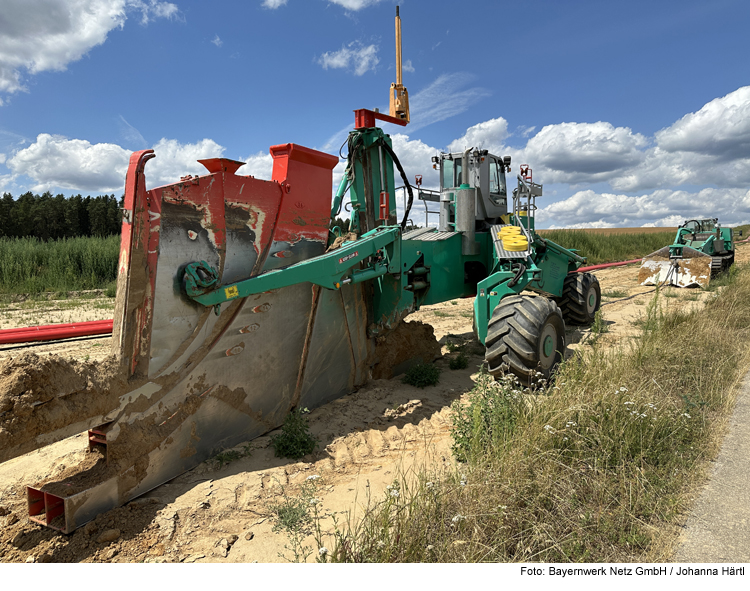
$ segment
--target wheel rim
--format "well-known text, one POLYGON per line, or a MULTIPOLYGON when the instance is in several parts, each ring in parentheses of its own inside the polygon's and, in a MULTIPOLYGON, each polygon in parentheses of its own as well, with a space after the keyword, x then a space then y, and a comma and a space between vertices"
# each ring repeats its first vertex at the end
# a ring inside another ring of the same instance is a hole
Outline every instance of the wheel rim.
POLYGON ((592 315, 595 311, 597 298, 595 288, 590 288, 587 300, 587 312, 592 315))
POLYGON ((547 323, 544 327, 540 336, 540 347, 539 364, 543 370, 547 370, 551 369, 555 361, 557 352, 556 350, 556 346, 558 338, 558 333, 555 327, 551 323, 547 323))

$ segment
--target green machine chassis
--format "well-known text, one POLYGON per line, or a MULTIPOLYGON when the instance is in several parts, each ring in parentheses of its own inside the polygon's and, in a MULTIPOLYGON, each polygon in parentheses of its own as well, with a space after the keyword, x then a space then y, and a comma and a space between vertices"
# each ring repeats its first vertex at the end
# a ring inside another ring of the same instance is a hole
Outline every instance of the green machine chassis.
MULTIPOLYGON (((586 285, 576 285, 576 271, 587 259, 539 235, 534 230, 535 197, 541 194, 541 186, 532 182, 530 177, 518 175, 519 185, 513 196, 513 210, 501 218, 477 224, 469 239, 475 244, 466 246, 466 233, 462 232, 456 219, 451 220, 448 232, 428 228, 407 230, 406 225, 413 197, 402 167, 392 149, 391 138, 377 126, 351 131, 348 140, 349 151, 346 170, 333 201, 331 220, 339 216, 344 195, 349 190, 351 209, 349 228, 357 237, 333 250, 331 245, 340 231, 336 227, 331 233, 328 252, 320 256, 248 279, 218 286, 218 272, 204 261, 192 263, 185 270, 186 294, 199 304, 219 310, 221 305, 231 300, 305 282, 335 291, 348 284, 371 282, 369 335, 374 336, 392 329, 407 315, 422 306, 464 297, 474 297, 474 324, 477 338, 489 348, 488 337, 495 313, 506 298, 530 291, 548 300, 547 306, 561 319, 552 336, 536 335, 542 341, 531 344, 539 349, 538 356, 552 360, 540 372, 548 376, 562 357, 565 345, 562 317, 566 315, 566 291, 586 300, 577 305, 586 311, 582 323, 590 322, 599 306, 599 288, 590 277, 586 285), (528 249, 524 253, 504 251, 499 232, 503 225, 517 225, 528 240, 528 249), (400 225, 397 220, 394 164, 399 171, 409 194, 409 204, 400 225)), ((525 362, 504 364, 528 383, 536 369, 533 355, 525 362)), ((472 190, 467 184, 448 191, 449 208, 455 206, 461 191, 472 190)), ((524 295, 514 304, 528 307, 529 295, 524 295)))

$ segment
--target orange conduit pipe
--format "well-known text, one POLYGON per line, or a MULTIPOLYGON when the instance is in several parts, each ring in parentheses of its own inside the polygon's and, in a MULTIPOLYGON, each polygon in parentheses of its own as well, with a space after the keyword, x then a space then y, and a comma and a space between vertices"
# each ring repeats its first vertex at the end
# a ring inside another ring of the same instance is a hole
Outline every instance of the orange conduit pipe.
POLYGON ((619 266, 636 263, 642 263, 642 258, 618 262, 595 265, 586 267, 582 267, 574 271, 572 271, 569 273, 585 272, 619 266))
POLYGON ((113 325, 113 319, 75 323, 38 326, 0 330, 0 344, 8 344, 41 341, 57 340, 70 338, 111 334, 113 325))

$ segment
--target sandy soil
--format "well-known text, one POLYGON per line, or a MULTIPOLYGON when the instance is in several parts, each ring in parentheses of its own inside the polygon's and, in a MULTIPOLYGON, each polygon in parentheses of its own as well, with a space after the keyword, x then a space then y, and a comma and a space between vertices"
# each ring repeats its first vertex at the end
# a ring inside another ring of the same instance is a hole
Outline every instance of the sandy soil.
MULTIPOLYGON (((103 297, 103 290, 74 293, 63 299, 51 295, 49 299, 28 299, 17 301, 0 301, 0 330, 20 327, 111 319, 114 312, 114 298, 103 297)), ((14 357, 23 352, 29 351, 41 355, 53 354, 84 361, 102 361, 110 352, 110 336, 102 337, 87 337, 79 339, 55 342, 50 344, 42 343, 31 345, 0 345, 0 361, 9 357, 14 357)))
MULTIPOLYGON (((218 459, 208 461, 137 500, 98 517, 95 521, 67 536, 27 521, 25 485, 64 474, 68 467, 88 459, 85 433, 0 465, 0 561, 25 562, 278 562, 294 558, 286 534, 274 531, 276 505, 300 494, 301 486, 314 487, 323 526, 331 529, 335 517, 341 525, 349 514, 361 514, 369 499, 380 500, 390 484, 423 468, 435 473, 453 466, 450 451, 450 405, 471 390, 483 351, 473 339, 471 324, 471 298, 426 307, 409 318, 431 324, 442 347, 440 384, 422 390, 403 384, 400 379, 374 380, 357 392, 313 411, 309 417, 311 429, 320 441, 317 451, 298 462, 274 457, 270 434, 234 448, 239 458, 222 466, 218 459), (467 370, 450 370, 447 342, 464 343, 470 360, 467 370)), ((637 265, 596 271, 604 295, 604 316, 610 331, 600 336, 598 343, 611 347, 638 334, 637 323, 652 295, 651 288, 637 286, 637 265)), ((46 345, 43 351, 80 358, 96 356, 94 349, 109 350, 109 339, 99 339, 97 348, 88 341, 46 345)), ((711 291, 666 289, 662 301, 666 307, 701 306, 711 291)), ((589 346, 592 335, 588 328, 568 330, 571 351, 589 346)), ((4 321, 21 326, 30 322, 13 308, 14 317, 2 315, 4 321)), ((750 246, 741 245, 737 252, 737 263, 750 262, 750 246)), ((45 323, 57 322, 51 311, 37 312, 45 323)), ((111 318, 111 309, 104 312, 84 319, 111 318)), ((24 350, 0 350, 0 359, 24 350)), ((90 314, 99 300, 91 300, 90 314)), ((304 543, 314 547, 312 538, 304 543)))

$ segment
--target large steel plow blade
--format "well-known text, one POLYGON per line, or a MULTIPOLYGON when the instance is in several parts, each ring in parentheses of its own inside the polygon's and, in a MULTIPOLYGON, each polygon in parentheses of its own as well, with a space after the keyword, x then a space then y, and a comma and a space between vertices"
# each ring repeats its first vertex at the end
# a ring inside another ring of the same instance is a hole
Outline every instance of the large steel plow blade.
POLYGON ((226 284, 323 254, 328 238, 331 192, 331 171, 338 158, 290 144, 273 147, 273 181, 234 174, 242 163, 224 159, 202 160, 210 174, 184 178, 178 183, 146 191, 144 169, 152 151, 133 154, 127 177, 113 345, 120 370, 108 395, 113 402, 108 412, 88 418, 91 446, 103 453, 97 465, 63 482, 28 489, 30 518, 67 532, 184 472, 226 448, 258 436, 280 425, 293 407, 312 408, 349 392, 367 381, 373 343, 367 337, 368 313, 364 286, 354 284, 333 292, 305 283, 234 300, 217 308, 206 308, 187 298, 182 278, 186 264, 204 260, 219 272, 219 284, 226 284))

